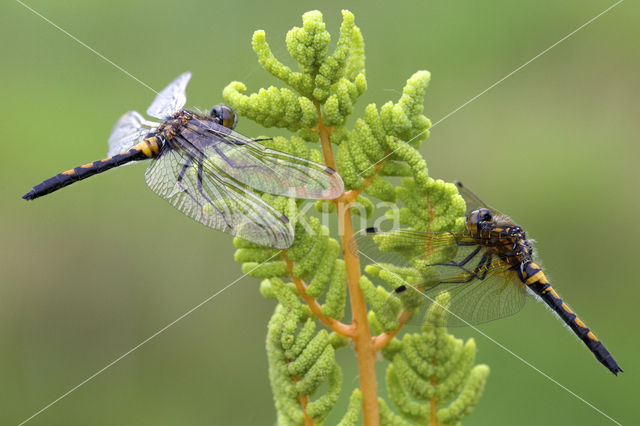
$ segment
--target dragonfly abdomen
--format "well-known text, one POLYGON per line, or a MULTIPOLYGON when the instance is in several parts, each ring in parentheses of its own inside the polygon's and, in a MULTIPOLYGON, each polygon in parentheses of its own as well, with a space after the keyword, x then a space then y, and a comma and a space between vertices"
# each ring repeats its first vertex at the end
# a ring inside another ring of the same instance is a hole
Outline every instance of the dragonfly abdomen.
POLYGON ((23 195, 22 199, 31 200, 46 195, 73 183, 118 166, 134 161, 143 160, 157 155, 161 146, 160 138, 154 137, 147 138, 128 151, 117 155, 80 166, 58 174, 33 187, 27 194, 23 195))
POLYGON ((523 277, 527 286, 547 304, 571 329, 584 343, 597 359, 615 375, 623 371, 610 353, 596 336, 559 296, 549 283, 544 273, 537 264, 531 262, 523 268, 523 277))

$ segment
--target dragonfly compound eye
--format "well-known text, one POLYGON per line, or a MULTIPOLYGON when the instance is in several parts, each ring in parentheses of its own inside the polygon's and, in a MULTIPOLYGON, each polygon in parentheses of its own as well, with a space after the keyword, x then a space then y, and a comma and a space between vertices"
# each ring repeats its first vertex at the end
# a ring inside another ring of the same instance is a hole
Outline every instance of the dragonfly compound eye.
POLYGON ((234 111, 230 107, 223 105, 216 105, 211 109, 210 114, 218 124, 220 124, 230 129, 234 129, 237 123, 238 118, 234 111))
POLYGON ((480 208, 482 209, 475 210, 471 212, 467 219, 467 227, 469 231, 474 232, 478 232, 478 226, 484 223, 493 221, 493 214, 489 210, 485 208, 480 208))
POLYGON ((493 215, 492 214, 488 209, 484 208, 478 211, 478 215, 479 221, 490 221, 493 219, 493 215))

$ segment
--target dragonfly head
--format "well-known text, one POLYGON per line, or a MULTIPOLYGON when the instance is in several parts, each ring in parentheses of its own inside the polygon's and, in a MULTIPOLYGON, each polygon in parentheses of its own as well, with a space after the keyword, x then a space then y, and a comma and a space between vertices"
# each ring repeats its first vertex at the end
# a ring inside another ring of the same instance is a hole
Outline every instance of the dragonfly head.
POLYGON ((214 106, 210 111, 210 115, 217 123, 226 127, 233 130, 237 124, 238 118, 234 111, 230 107, 220 104, 214 106))
POLYGON ((488 229, 486 228, 494 221, 494 217, 490 210, 486 208, 481 208, 471 212, 467 219, 466 225, 468 230, 473 234, 477 233, 480 230, 488 229))

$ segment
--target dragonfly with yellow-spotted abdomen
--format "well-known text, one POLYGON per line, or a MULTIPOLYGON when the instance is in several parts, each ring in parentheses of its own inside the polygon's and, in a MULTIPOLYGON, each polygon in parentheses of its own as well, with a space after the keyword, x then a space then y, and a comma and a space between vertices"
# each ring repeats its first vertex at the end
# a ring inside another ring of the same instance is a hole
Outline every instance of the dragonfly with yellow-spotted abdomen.
POLYGON ((351 243, 351 250, 363 260, 382 270, 389 281, 399 283, 389 295, 384 305, 377 313, 386 322, 421 323, 423 317, 417 312, 433 302, 439 293, 448 292, 450 296, 449 313, 441 326, 475 325, 512 315, 523 309, 527 292, 544 301, 577 336, 603 365, 616 375, 622 371, 615 359, 596 336, 560 297, 551 285, 540 267, 534 260, 534 249, 524 230, 506 215, 483 202, 458 181, 457 186, 467 205, 466 230, 461 232, 424 232, 412 230, 397 230, 385 231, 369 228, 356 234, 351 243))
POLYGON ((83 165, 58 174, 33 187, 23 198, 29 200, 43 196, 78 181, 116 167, 142 160, 151 160, 145 174, 145 180, 152 190, 186 215, 209 227, 226 232, 258 244, 283 249, 293 244, 293 229, 287 217, 265 202, 254 190, 296 198, 319 199, 335 199, 343 193, 344 187, 340 177, 333 169, 312 161, 271 149, 234 131, 238 118, 228 106, 216 105, 207 114, 183 109, 186 102, 186 90, 191 74, 187 72, 179 76, 160 92, 147 110, 147 115, 164 121, 160 122, 149 121, 135 111, 128 112, 116 124, 109 139, 108 158, 83 165))

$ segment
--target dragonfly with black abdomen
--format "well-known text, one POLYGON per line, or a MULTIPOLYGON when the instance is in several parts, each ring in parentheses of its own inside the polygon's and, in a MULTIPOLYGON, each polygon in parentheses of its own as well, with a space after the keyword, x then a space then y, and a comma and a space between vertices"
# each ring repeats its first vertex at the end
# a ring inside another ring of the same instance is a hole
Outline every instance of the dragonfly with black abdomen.
POLYGON ((577 336, 603 365, 616 375, 622 370, 605 346, 560 297, 550 284, 541 268, 533 261, 533 248, 523 229, 501 212, 488 206, 458 181, 457 186, 467 205, 466 231, 460 232, 442 232, 434 233, 409 230, 393 230, 385 232, 372 227, 355 235, 350 248, 365 262, 375 264, 398 282, 404 282, 391 292, 380 313, 385 321, 422 322, 422 317, 416 312, 432 303, 440 292, 450 293, 449 314, 442 325, 451 326, 480 324, 517 313, 524 305, 528 292, 546 303, 577 336))
POLYGON ((135 111, 128 112, 116 123, 109 139, 108 158, 70 169, 42 182, 31 189, 23 198, 29 200, 43 196, 75 182, 119 166, 141 160, 151 160, 145 174, 145 180, 151 189, 186 215, 209 227, 226 232, 258 244, 283 249, 293 244, 293 229, 287 217, 261 199, 253 190, 296 198, 319 199, 335 199, 344 192, 343 182, 335 170, 312 161, 271 149, 234 131, 238 118, 231 109, 223 105, 214 106, 207 114, 183 109, 186 102, 186 90, 191 74, 187 72, 179 76, 160 92, 147 110, 147 115, 164 121, 160 122, 149 121, 135 111))

